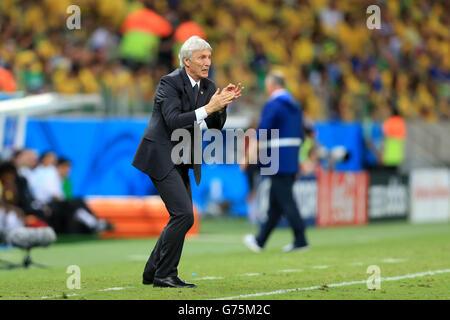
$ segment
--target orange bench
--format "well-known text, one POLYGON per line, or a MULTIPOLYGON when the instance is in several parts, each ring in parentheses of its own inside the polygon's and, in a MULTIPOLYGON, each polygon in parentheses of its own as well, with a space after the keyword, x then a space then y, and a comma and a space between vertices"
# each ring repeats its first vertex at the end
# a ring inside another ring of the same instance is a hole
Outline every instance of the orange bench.
MULTIPOLYGON (((115 227, 114 231, 101 232, 100 238, 135 238, 158 237, 169 220, 169 214, 163 202, 159 196, 150 196, 148 197, 91 197, 86 201, 89 207, 97 217, 110 221, 115 227)), ((187 234, 189 236, 199 234, 199 217, 198 210, 194 207, 194 224, 187 234)))

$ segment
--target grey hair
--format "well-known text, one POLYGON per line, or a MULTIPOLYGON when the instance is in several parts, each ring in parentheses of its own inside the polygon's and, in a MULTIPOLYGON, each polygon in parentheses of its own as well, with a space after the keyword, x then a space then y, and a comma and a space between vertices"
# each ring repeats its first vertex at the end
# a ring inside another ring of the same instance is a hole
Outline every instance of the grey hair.
POLYGON ((278 71, 271 71, 266 77, 267 80, 269 80, 275 85, 279 87, 285 87, 285 78, 282 72, 278 71))
POLYGON ((180 51, 178 55, 180 61, 180 65, 183 69, 185 66, 183 59, 184 58, 190 60, 194 51, 208 50, 212 51, 212 49, 208 42, 198 36, 193 36, 189 38, 189 39, 185 41, 181 47, 180 51))

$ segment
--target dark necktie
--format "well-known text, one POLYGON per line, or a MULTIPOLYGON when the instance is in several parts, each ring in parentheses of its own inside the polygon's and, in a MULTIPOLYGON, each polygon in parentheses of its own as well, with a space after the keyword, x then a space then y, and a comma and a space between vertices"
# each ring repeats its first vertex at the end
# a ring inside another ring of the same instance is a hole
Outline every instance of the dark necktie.
MULTIPOLYGON (((194 177, 197 185, 199 185, 201 178, 201 164, 195 164, 194 162, 193 153, 191 154, 192 160, 194 173, 194 177)), ((197 141, 197 143, 194 143, 194 141, 192 137, 192 142, 194 147, 192 148, 192 152, 195 152, 200 155, 202 154, 201 143, 201 141, 197 141), (197 150, 193 149, 197 148, 197 150)), ((199 87, 197 83, 193 88, 194 93, 195 109, 197 106, 197 101, 198 99, 199 87)), ((201 133, 200 129, 201 130, 197 122, 194 122, 195 129, 199 130, 201 133)))
POLYGON ((195 84, 194 88, 193 86, 194 94, 194 98, 195 104, 196 106, 197 102, 199 90, 198 84, 195 84))
MULTIPOLYGON (((198 187, 199 183, 200 185, 201 175, 201 164, 199 164, 193 163, 193 168, 195 181, 198 187)), ((201 141, 198 141, 196 145, 195 144, 194 147, 195 149, 195 146, 200 149, 193 151, 196 152, 197 152, 201 157, 202 153, 201 141)), ((195 125, 195 126, 199 126, 196 122, 195 125)))

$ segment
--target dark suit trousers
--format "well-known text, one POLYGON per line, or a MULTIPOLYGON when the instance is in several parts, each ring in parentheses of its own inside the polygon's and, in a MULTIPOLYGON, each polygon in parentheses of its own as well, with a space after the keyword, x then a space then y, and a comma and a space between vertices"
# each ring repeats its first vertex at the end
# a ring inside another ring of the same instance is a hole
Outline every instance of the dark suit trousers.
POLYGON ((305 236, 305 229, 303 221, 301 217, 293 196, 293 185, 295 181, 295 175, 275 175, 270 177, 271 181, 268 216, 267 221, 262 226, 256 240, 260 247, 264 247, 267 240, 273 230, 277 225, 282 215, 285 215, 291 227, 294 234, 294 245, 299 247, 307 245, 307 242, 305 236))
POLYGON ((148 260, 144 270, 144 278, 150 278, 153 274, 157 278, 161 278, 178 275, 177 267, 180 259, 186 233, 192 226, 194 222, 192 198, 191 189, 187 166, 183 165, 174 167, 165 178, 159 181, 152 178, 151 179, 165 204, 170 216, 170 220, 162 232, 148 260))

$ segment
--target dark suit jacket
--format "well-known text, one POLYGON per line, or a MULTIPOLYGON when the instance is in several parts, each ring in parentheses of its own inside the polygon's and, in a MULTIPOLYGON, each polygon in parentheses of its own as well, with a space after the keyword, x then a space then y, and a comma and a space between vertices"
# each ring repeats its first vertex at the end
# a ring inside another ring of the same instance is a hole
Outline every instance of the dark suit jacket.
MULTIPOLYGON (((142 137, 132 163, 133 166, 157 180, 163 179, 175 165, 171 159, 171 153, 172 149, 178 142, 171 142, 171 135, 174 130, 180 128, 184 128, 189 130, 193 135, 194 123, 196 120, 195 109, 199 108, 207 104, 217 89, 215 83, 206 78, 201 80, 198 98, 196 106, 192 86, 184 68, 180 68, 167 75, 163 76, 157 88, 154 101, 154 107, 151 119, 142 137)), ((215 128, 221 130, 225 124, 226 118, 226 108, 209 115, 205 120, 209 129, 215 128)))

